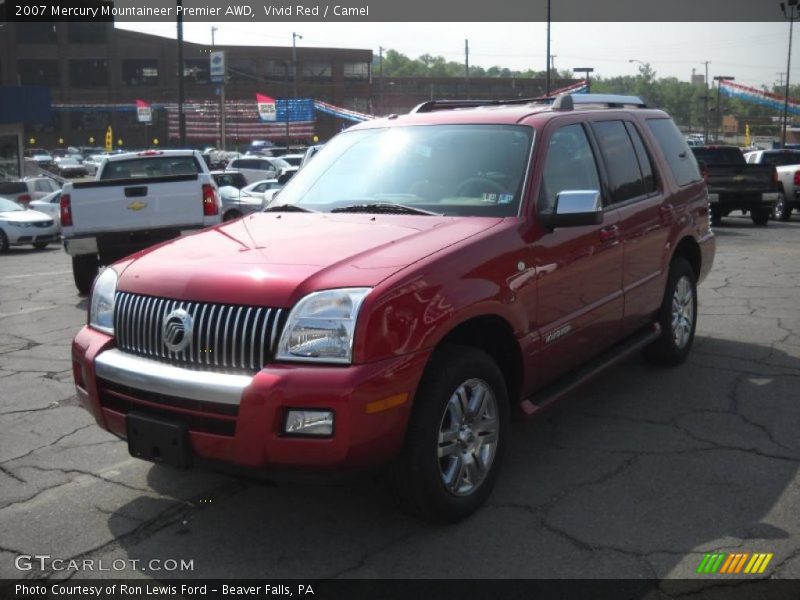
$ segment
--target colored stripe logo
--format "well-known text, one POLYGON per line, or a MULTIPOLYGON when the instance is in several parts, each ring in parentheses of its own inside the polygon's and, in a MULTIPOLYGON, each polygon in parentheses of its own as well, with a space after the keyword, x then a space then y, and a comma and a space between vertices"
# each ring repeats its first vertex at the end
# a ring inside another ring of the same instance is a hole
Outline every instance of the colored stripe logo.
POLYGON ((699 574, 763 574, 774 555, 770 553, 706 553, 696 571, 699 574))

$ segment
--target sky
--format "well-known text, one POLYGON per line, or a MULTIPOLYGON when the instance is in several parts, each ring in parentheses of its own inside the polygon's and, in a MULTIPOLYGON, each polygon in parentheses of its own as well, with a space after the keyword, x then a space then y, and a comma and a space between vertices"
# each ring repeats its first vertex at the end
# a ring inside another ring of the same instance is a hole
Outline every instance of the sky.
MULTIPOLYGON (((672 76, 688 81, 694 67, 699 74, 705 71, 704 61, 709 61, 709 78, 718 75, 732 76, 740 83, 753 86, 772 85, 786 72, 789 30, 788 22, 761 23, 573 23, 554 22, 551 27, 551 52, 558 70, 593 66, 596 74, 604 77, 636 74, 638 64, 628 62, 633 59, 649 63, 659 78, 672 76)), ((303 34, 298 46, 323 47, 352 47, 370 49, 377 55, 379 46, 395 50, 414 58, 426 53, 456 61, 464 60, 464 40, 469 39, 470 63, 486 67, 496 65, 521 70, 529 68, 544 70, 546 49, 546 23, 312 23, 247 22, 218 24, 215 43, 223 45, 253 45, 276 46, 291 45, 293 31, 303 34)), ((176 36, 174 23, 116 23, 117 27, 172 37, 176 36)), ((184 23, 184 36, 187 41, 210 44, 212 23, 184 23)), ((800 39, 794 41, 791 80, 800 84, 800 58, 797 51, 800 39)))

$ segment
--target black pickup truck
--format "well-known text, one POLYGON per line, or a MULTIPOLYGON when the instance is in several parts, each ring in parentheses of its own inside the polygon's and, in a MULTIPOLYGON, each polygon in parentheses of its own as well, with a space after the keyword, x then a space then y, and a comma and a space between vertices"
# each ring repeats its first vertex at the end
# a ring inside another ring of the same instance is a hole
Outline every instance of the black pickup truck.
POLYGON ((718 224, 723 217, 736 210, 749 211, 754 225, 767 225, 778 197, 777 172, 773 165, 766 164, 762 165, 748 164, 739 148, 734 146, 716 145, 691 147, 707 183, 711 212, 712 223, 718 224))

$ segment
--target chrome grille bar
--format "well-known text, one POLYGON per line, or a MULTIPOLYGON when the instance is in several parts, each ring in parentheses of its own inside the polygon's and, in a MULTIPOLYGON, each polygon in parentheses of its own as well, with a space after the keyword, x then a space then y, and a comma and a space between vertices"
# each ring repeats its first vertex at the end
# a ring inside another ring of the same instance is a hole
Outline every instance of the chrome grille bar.
POLYGON ((208 367, 204 370, 227 372, 257 371, 272 358, 283 321, 281 309, 251 306, 188 302, 117 291, 114 320, 118 348, 123 352, 147 357, 164 362, 191 368, 208 367), (178 353, 170 351, 164 346, 162 329, 165 317, 177 308, 182 308, 194 318, 194 328, 191 346, 178 353))

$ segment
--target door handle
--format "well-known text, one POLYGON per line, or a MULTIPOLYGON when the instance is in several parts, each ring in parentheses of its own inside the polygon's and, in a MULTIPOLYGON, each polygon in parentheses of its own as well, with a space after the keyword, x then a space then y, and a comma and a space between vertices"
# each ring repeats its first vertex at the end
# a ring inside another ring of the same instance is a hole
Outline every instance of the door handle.
POLYGON ((617 225, 607 226, 603 228, 599 231, 599 235, 601 242, 605 242, 618 239, 619 235, 619 229, 617 225))

